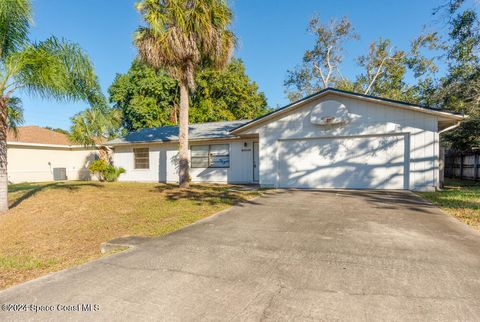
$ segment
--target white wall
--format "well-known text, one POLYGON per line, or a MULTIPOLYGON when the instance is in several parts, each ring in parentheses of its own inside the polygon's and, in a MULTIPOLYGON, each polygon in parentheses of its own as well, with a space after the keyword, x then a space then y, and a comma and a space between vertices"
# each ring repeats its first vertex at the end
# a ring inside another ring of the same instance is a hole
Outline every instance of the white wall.
POLYGON ((377 104, 330 94, 319 99, 305 104, 289 114, 269 123, 262 124, 248 131, 249 134, 257 133, 259 137, 260 151, 260 185, 265 186, 278 186, 278 162, 277 155, 279 140, 297 138, 316 138, 342 136, 351 137, 362 135, 370 135, 392 133, 404 133, 406 137, 405 141, 406 151, 405 156, 409 173, 407 179, 409 188, 413 190, 431 190, 438 184, 438 148, 437 117, 426 114, 377 104), (351 122, 344 126, 319 127, 310 122, 310 110, 321 101, 331 99, 336 100, 346 105, 352 117, 351 122))
POLYGON ((32 182, 53 181, 53 168, 66 168, 68 180, 90 180, 91 177, 87 167, 90 161, 95 159, 97 150, 78 148, 79 149, 43 147, 38 147, 14 145, 8 145, 7 157, 8 159, 8 180, 13 183, 24 182, 32 182))
MULTIPOLYGON (((149 147, 150 166, 149 169, 134 169, 134 164, 133 145, 123 146, 116 146, 114 149, 113 161, 115 166, 125 168, 126 172, 120 176, 119 181, 162 182, 178 182, 178 170, 177 161, 178 145, 170 143, 154 143, 146 145, 136 145, 135 147, 149 147)), ((253 140, 220 140, 204 142, 192 142, 191 145, 224 144, 230 144, 230 168, 190 168, 190 175, 193 182, 243 183, 253 183, 253 140), (246 142, 247 146, 243 146, 246 142)))
POLYGON ((134 163, 133 146, 120 146, 114 148, 113 159, 113 164, 117 167, 122 167, 127 171, 119 177, 119 181, 158 182, 165 181, 165 170, 159 167, 161 155, 164 163, 166 149, 174 147, 167 144, 163 147, 157 144, 158 145, 143 146, 149 148, 149 159, 150 165, 149 169, 134 169, 134 163), (161 150, 162 154, 159 154, 161 150))

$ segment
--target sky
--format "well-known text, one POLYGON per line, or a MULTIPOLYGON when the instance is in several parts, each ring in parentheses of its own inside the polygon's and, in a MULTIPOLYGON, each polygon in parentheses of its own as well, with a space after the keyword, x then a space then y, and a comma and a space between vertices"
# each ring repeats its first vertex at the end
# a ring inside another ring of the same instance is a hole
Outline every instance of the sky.
MULTIPOLYGON (((370 43, 380 37, 389 38, 396 47, 407 50, 411 40, 421 32, 425 26, 430 29, 439 27, 431 13, 434 8, 445 2, 444 0, 302 0, 229 0, 235 16, 232 28, 238 39, 238 45, 234 55, 244 60, 248 76, 259 85, 260 90, 265 93, 269 106, 276 108, 288 103, 283 84, 288 70, 300 64, 304 51, 312 47, 315 38, 306 31, 308 21, 317 13, 325 23, 332 18, 348 17, 361 37, 359 41, 348 43, 345 48, 345 60, 341 71, 348 77, 353 77, 359 73, 355 58, 366 53, 370 43)), ((39 41, 53 35, 79 44, 90 57, 93 62, 103 90, 106 93, 116 74, 126 72, 137 53, 132 41, 132 34, 142 22, 141 18, 134 8, 135 0, 33 0, 34 24, 30 36, 31 40, 39 41)), ((51 126, 66 129, 70 127, 72 116, 88 107, 84 102, 57 102, 30 96, 25 93, 20 93, 24 106, 25 125, 51 126)))

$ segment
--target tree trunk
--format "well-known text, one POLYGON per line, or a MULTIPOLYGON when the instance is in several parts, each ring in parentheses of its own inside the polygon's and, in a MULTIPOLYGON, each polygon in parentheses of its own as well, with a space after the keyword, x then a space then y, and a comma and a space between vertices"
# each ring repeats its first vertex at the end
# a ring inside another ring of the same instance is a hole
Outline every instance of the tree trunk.
POLYGON ((7 105, 7 101, 5 97, 0 97, 0 213, 4 213, 8 211, 8 184, 7 161, 7 112, 8 114, 7 105))
POLYGON ((98 148, 98 154, 100 159, 105 161, 109 163, 110 165, 112 162, 112 151, 110 147, 106 146, 101 146, 99 147, 98 148))
POLYGON ((188 128, 189 104, 188 87, 186 82, 180 82, 180 100, 179 123, 179 184, 180 188, 188 188, 190 179, 189 176, 189 161, 188 138, 188 128))

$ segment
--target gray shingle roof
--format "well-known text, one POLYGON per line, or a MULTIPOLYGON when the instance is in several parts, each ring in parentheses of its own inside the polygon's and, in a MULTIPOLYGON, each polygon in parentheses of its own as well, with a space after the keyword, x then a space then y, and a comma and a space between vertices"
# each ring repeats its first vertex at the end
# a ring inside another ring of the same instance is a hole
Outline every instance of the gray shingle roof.
MULTIPOLYGON (((113 145, 134 143, 151 142, 157 142, 174 141, 178 140, 178 135, 179 131, 178 126, 166 126, 164 127, 150 128, 142 129, 137 131, 131 132, 124 136, 110 141, 107 144, 113 145)), ((191 124, 189 126, 189 140, 207 139, 230 138, 235 136, 229 133, 230 131, 250 121, 251 120, 240 120, 236 121, 216 122, 191 124)))

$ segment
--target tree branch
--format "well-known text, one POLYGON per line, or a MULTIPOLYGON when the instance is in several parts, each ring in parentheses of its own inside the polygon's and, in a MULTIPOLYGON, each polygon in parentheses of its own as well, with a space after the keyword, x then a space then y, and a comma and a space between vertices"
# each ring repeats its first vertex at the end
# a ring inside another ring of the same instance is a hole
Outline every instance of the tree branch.
POLYGON ((338 66, 337 64, 335 67, 336 69, 338 74, 342 80, 342 81, 346 81, 346 79, 341 72, 339 67, 338 66))
POLYGON ((324 86, 327 88, 330 82, 330 78, 332 73, 333 68, 330 59, 330 54, 332 47, 333 46, 329 46, 327 50, 327 55, 326 60, 328 68, 328 72, 326 78, 326 82, 324 82, 324 86))
POLYGON ((381 72, 381 71, 386 60, 390 59, 390 57, 388 55, 382 59, 381 63, 377 69, 377 70, 373 78, 369 84, 364 94, 367 95, 368 95, 370 91, 372 86, 373 86, 381 72))
POLYGON ((324 87, 326 82, 322 69, 321 68, 321 66, 320 68, 316 62, 313 62, 313 66, 320 74, 323 84, 324 82, 324 87))

